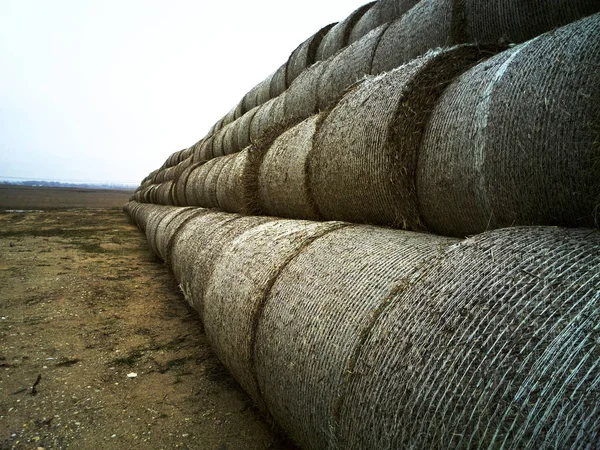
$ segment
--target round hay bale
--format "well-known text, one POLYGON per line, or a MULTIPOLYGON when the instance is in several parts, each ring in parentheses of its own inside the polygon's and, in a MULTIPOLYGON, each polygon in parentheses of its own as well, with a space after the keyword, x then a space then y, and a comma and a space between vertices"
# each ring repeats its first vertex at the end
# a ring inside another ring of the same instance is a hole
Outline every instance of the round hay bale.
POLYGON ((219 159, 215 158, 200 164, 192 170, 184 187, 185 197, 188 206, 204 206, 208 204, 205 185, 207 177, 213 167, 219 159))
POLYGON ((219 157, 225 155, 224 145, 224 141, 225 135, 228 125, 223 127, 219 130, 215 132, 213 136, 212 147, 212 158, 219 157))
POLYGON ((300 448, 345 448, 335 446, 335 440, 330 439, 336 420, 334 413, 343 394, 354 363, 353 356, 371 326, 388 305, 390 297, 406 286, 422 266, 455 241, 437 236, 366 226, 354 226, 335 230, 316 240, 283 268, 269 292, 258 324, 252 353, 259 387, 269 411, 300 448))
POLYGON ((273 143, 264 156, 258 172, 258 204, 261 211, 266 214, 276 216, 293 218, 318 220, 319 216, 310 195, 308 183, 308 156, 313 146, 313 140, 319 121, 319 116, 315 115, 281 134, 273 143))
POLYGON ((364 14, 352 29, 349 38, 349 44, 359 40, 374 29, 386 23, 389 23, 399 18, 417 4, 421 0, 379 0, 364 14))
POLYGON ((216 198, 217 202, 215 206, 223 210, 227 211, 228 210, 222 207, 223 203, 226 202, 226 198, 228 194, 228 180, 234 165, 236 154, 231 154, 223 157, 224 162, 221 170, 217 178, 216 183, 216 198))
POLYGON ((318 80, 317 91, 318 106, 320 110, 324 110, 332 108, 337 102, 352 85, 362 79, 371 72, 371 65, 375 51, 380 38, 389 24, 384 24, 369 33, 360 40, 343 49, 333 57, 318 80))
POLYGON ((174 243, 180 233, 185 227, 187 223, 200 216, 211 213, 210 210, 202 208, 185 208, 185 212, 179 215, 167 224, 163 232, 158 237, 157 245, 159 253, 164 261, 173 269, 172 260, 174 243))
POLYGON ((340 50, 348 45, 350 33, 357 22, 376 2, 373 1, 360 7, 350 14, 347 18, 333 26, 322 39, 317 50, 315 59, 316 61, 328 59, 340 50))
POLYGON ((227 155, 238 152, 239 150, 237 147, 237 132, 238 132, 237 128, 239 124, 237 120, 228 125, 225 129, 225 133, 223 139, 223 154, 227 155))
POLYGON ((420 208, 428 228, 440 234, 464 236, 499 227, 515 225, 543 225, 594 226, 599 222, 598 200, 600 169, 598 162, 598 119, 600 115, 600 73, 597 64, 600 59, 600 13, 566 26, 502 53, 467 72, 448 87, 435 107, 423 138, 418 160, 417 189, 420 208))
POLYGON ((149 204, 140 211, 139 219, 140 221, 140 228, 145 234, 149 245, 155 254, 156 253, 151 241, 153 238, 155 233, 155 229, 159 222, 173 207, 163 205, 149 204))
POLYGON ((250 126, 250 142, 262 145, 267 145, 273 141, 281 132, 285 126, 284 103, 284 98, 281 96, 270 100, 260 106, 253 117, 250 126))
POLYGON ((213 152, 212 150, 214 138, 215 137, 211 136, 203 140, 203 141, 197 153, 197 158, 195 158, 195 162, 203 161, 207 161, 213 158, 213 152))
POLYGON ((224 116, 222 124, 222 128, 224 128, 235 120, 235 116, 237 107, 237 106, 232 109, 224 116))
POLYGON ((250 143, 250 133, 251 123, 254 116, 258 110, 258 107, 256 107, 251 110, 245 113, 239 120, 239 124, 237 127, 237 149, 242 150, 247 147, 250 143))
POLYGON ((270 98, 276 98, 281 94, 287 89, 286 76, 287 62, 278 68, 274 73, 271 79, 270 90, 270 98))
POLYGON ((284 104, 284 116, 286 123, 298 123, 317 113, 318 109, 317 91, 318 81, 330 62, 328 61, 319 61, 300 73, 284 94, 282 95, 284 104))
POLYGON ((323 235, 348 224, 284 220, 266 223, 252 228, 239 236, 221 251, 205 291, 204 309, 203 314, 205 331, 214 351, 222 362, 259 407, 263 406, 251 360, 251 351, 263 306, 269 291, 281 270, 309 244, 323 235))
POLYGON ((160 186, 159 184, 155 184, 150 187, 148 191, 148 199, 149 203, 158 204, 159 202, 158 191, 160 186))
POLYGON ((177 213, 182 208, 169 207, 171 208, 161 208, 154 213, 149 218, 147 223, 145 232, 148 244, 154 254, 160 257, 157 247, 158 229, 162 221, 166 221, 170 220, 173 216, 173 214, 177 213))
POLYGON ((164 207, 160 205, 151 204, 142 204, 137 212, 137 220, 138 226, 143 233, 146 233, 147 224, 154 214, 159 214, 164 207))
POLYGON ((154 242, 154 246, 159 257, 168 264, 170 263, 168 251, 170 241, 179 227, 183 225, 192 218, 206 213, 209 211, 201 208, 187 207, 178 208, 165 215, 156 228, 154 242))
POLYGON ((194 163, 187 167, 177 179, 175 185, 173 193, 173 197, 175 205, 180 206, 187 206, 190 204, 186 196, 186 187, 190 178, 191 173, 204 164, 204 162, 197 162, 199 163, 194 163))
POLYGON ((339 448, 504 448, 509 449, 566 448, 592 448, 596 445, 600 423, 599 365, 600 355, 597 327, 600 319, 600 233, 588 229, 530 228, 514 227, 481 234, 449 249, 437 263, 421 269, 420 276, 395 297, 368 333, 358 353, 349 384, 339 410, 339 448))
POLYGON ((483 51, 475 46, 459 46, 450 49, 433 51, 393 71, 367 79, 354 91, 346 95, 322 122, 316 134, 313 150, 309 156, 309 180, 314 202, 323 218, 393 226, 416 230, 423 228, 416 199, 415 184, 416 163, 420 141, 432 107, 447 84, 456 76, 483 58, 483 51))
POLYGON ((199 205, 208 208, 213 208, 218 206, 217 193, 217 188, 219 176, 221 172, 230 158, 230 156, 226 157, 219 157, 215 158, 215 164, 210 169, 206 176, 204 184, 204 192, 203 199, 204 203, 199 205))
POLYGON ((559 26, 565 25, 589 15, 600 11, 600 3, 596 0, 540 0, 533 2, 526 2, 515 0, 509 0, 501 2, 490 2, 479 0, 464 0, 464 8, 467 19, 465 25, 467 38, 473 42, 496 42, 500 39, 505 41, 519 43, 530 39, 559 26))
POLYGON ((204 138, 203 138, 192 146, 192 155, 191 155, 193 164, 194 163, 199 162, 201 161, 200 154, 200 150, 205 140, 204 138))
POLYGON ((243 114, 243 105, 241 101, 237 104, 237 105, 234 110, 234 120, 236 120, 240 118, 243 114))
POLYGON ((452 33, 453 13, 456 9, 456 0, 423 0, 398 19, 391 23, 382 36, 375 51, 371 73, 377 74, 391 70, 425 53, 432 48, 445 47, 464 42, 464 39, 453 39, 452 33))
POLYGON ((194 304, 190 296, 191 290, 191 274, 193 270, 194 262, 199 255, 212 245, 216 245, 220 242, 212 239, 213 234, 227 222, 241 217, 238 215, 215 211, 207 211, 207 213, 194 218, 187 222, 173 237, 170 251, 171 259, 171 268, 176 279, 186 296, 191 305, 194 304))
POLYGON ((297 47, 292 53, 288 59, 286 71, 286 83, 289 87, 299 74, 307 68, 311 66, 316 60, 316 53, 322 39, 326 34, 336 23, 332 23, 324 27, 297 47))
POLYGON ((270 86, 272 78, 275 74, 270 74, 266 79, 262 81, 251 89, 244 97, 242 101, 243 108, 242 109, 244 113, 249 111, 255 107, 261 105, 270 99, 270 86))
POLYGON ((219 208, 231 212, 235 212, 247 215, 255 215, 259 213, 258 204, 258 170, 264 154, 264 150, 251 146, 235 155, 235 160, 231 163, 232 167, 226 182, 220 192, 219 203, 219 208))
POLYGON ((189 155, 187 158, 177 164, 174 168, 174 180, 177 181, 178 179, 185 170, 186 169, 193 163, 193 155, 189 155))
POLYGON ((187 222, 172 238, 172 248, 171 252, 173 272, 190 305, 197 311, 203 319, 205 289, 212 275, 214 265, 222 253, 224 248, 229 245, 232 240, 249 229, 275 219, 266 217, 246 216, 211 211, 204 215, 196 217, 187 222))
POLYGON ((158 203, 162 205, 174 205, 172 194, 174 184, 175 183, 171 180, 160 184, 157 191, 157 201, 154 203, 158 203))

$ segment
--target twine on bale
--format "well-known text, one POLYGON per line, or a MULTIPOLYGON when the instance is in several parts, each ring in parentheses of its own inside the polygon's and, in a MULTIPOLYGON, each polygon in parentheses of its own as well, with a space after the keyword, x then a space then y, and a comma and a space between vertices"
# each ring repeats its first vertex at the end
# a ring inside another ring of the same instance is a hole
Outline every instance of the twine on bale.
POLYGON ((170 212, 167 217, 160 222, 156 230, 155 245, 158 256, 167 264, 171 264, 170 244, 171 240, 178 229, 194 217, 196 217, 208 213, 208 210, 200 208, 188 207, 182 207, 170 212))
POLYGON ((363 15, 353 28, 348 39, 350 44, 360 39, 376 28, 383 24, 392 22, 400 17, 414 6, 419 3, 419 0, 379 0, 363 15))
POLYGON ((418 162, 417 185, 419 205, 428 228, 440 234, 463 236, 494 228, 513 225, 544 225, 595 226, 600 218, 597 208, 600 174, 597 145, 600 111, 600 72, 596 67, 600 57, 600 14, 596 14, 510 49, 465 73, 448 87, 435 107, 423 138, 418 162))
POLYGON ((353 351, 359 346, 363 335, 384 308, 390 296, 401 286, 405 286, 424 263, 440 253, 455 240, 435 236, 367 226, 350 226, 330 232, 305 247, 280 273, 269 292, 258 324, 253 352, 258 383, 268 409, 278 422, 301 448, 332 448, 330 439, 334 426, 333 413, 339 397, 343 394, 353 351))
POLYGON ((222 210, 226 211, 228 210, 222 206, 228 200, 226 199, 228 192, 227 192, 230 174, 231 174, 237 154, 231 154, 223 157, 224 161, 224 164, 217 178, 216 185, 216 198, 217 202, 215 206, 222 210))
POLYGON ((346 95, 322 122, 316 134, 313 149, 309 156, 309 183, 314 201, 321 216, 326 219, 387 225, 416 230, 423 228, 416 200, 415 183, 416 162, 421 138, 432 107, 446 85, 456 76, 489 54, 486 50, 473 46, 458 46, 450 49, 433 51, 393 71, 366 80, 354 90, 346 95))
POLYGON ((350 14, 347 18, 333 26, 322 39, 317 50, 315 59, 316 61, 328 59, 340 50, 348 45, 349 36, 354 26, 357 22, 376 2, 370 2, 358 8, 350 14))
POLYGON ((597 329, 600 317, 600 233, 585 229, 571 230, 548 228, 508 228, 479 235, 449 249, 437 263, 422 270, 420 276, 395 297, 371 330, 360 351, 340 411, 338 446, 347 449, 370 448, 491 448, 520 449, 555 448, 594 448, 600 423, 600 398, 598 394, 600 350, 597 329))
POLYGON ((203 203, 198 205, 208 208, 218 207, 217 192, 217 185, 220 174, 229 159, 230 159, 231 155, 228 156, 215 158, 215 163, 206 175, 205 181, 203 186, 204 194, 202 197, 203 203))
POLYGON ((315 115, 283 133, 278 137, 268 149, 258 169, 258 187, 257 191, 259 208, 263 213, 275 216, 317 220, 319 216, 310 195, 308 183, 308 155, 312 149, 314 136, 319 122, 319 116, 315 115))
POLYGON ((159 209, 157 214, 152 215, 148 222, 146 230, 146 236, 148 244, 154 254, 160 257, 160 253, 158 249, 158 240, 161 233, 164 229, 164 226, 179 214, 190 208, 183 208, 172 207, 168 208, 163 208, 159 209), (161 224, 165 224, 162 229, 161 224))
POLYGON ((389 24, 384 24, 370 32, 358 41, 343 49, 332 58, 319 78, 317 85, 317 94, 318 106, 320 110, 330 109, 344 94, 347 89, 366 75, 371 73, 371 66, 377 45, 382 35, 389 24))
POLYGON ((281 270, 308 244, 323 235, 348 224, 331 222, 327 223, 285 220, 266 223, 253 228, 236 238, 231 244, 224 248, 215 266, 206 289, 203 315, 206 334, 215 353, 257 405, 265 409, 259 392, 255 375, 252 369, 251 352, 254 340, 255 332, 264 302, 270 288, 281 270))
POLYGON ((324 27, 297 47, 292 53, 288 59, 286 71, 286 82, 288 86, 307 68, 311 66, 316 60, 316 53, 321 41, 326 34, 335 24, 335 22, 324 27))

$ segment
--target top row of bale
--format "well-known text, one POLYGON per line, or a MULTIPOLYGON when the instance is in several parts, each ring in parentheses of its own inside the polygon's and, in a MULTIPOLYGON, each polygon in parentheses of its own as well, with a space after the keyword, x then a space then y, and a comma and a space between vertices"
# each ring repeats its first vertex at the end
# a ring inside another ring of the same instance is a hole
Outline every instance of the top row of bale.
POLYGON ((316 114, 280 133, 272 143, 252 145, 240 152, 195 162, 194 156, 156 175, 156 184, 142 187, 134 196, 136 201, 182 206, 218 207, 224 211, 316 220, 340 220, 430 231, 441 235, 464 236, 510 225, 596 226, 599 220, 598 126, 600 115, 600 71, 596 68, 600 57, 600 14, 595 14, 500 52, 496 46, 463 45, 434 50, 382 75, 366 77, 347 91, 331 110, 316 114))
MULTIPOLYGON (((214 124, 205 137, 190 148, 173 153, 164 164, 162 170, 171 167, 194 154, 203 159, 239 151, 260 137, 294 124, 321 110, 329 108, 350 85, 367 74, 377 74, 394 69, 433 48, 450 46, 463 43, 500 44, 524 42, 558 26, 563 25, 600 10, 600 3, 594 0, 553 0, 488 2, 480 0, 382 0, 363 5, 341 22, 324 27, 297 47, 283 65, 247 93, 235 108, 214 124), (279 116, 278 128, 269 130, 264 122, 272 121, 273 116, 279 116)), ((156 172, 143 181, 148 182, 156 172)))

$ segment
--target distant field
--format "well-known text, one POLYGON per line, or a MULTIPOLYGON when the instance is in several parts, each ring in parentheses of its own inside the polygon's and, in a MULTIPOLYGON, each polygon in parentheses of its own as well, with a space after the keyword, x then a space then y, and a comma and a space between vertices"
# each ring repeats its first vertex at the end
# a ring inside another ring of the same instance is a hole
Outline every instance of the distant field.
POLYGON ((78 208, 113 208, 123 206, 132 194, 134 190, 115 190, 71 188, 37 187, 5 185, 0 185, 0 210, 22 210, 41 209, 39 210, 78 208))

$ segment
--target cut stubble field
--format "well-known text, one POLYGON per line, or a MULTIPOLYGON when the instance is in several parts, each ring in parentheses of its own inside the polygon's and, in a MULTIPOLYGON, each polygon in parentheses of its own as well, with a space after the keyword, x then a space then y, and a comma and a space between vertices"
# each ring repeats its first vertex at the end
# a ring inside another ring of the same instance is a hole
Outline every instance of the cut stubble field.
POLYGON ((0 449, 62 448, 209 449, 288 449, 293 447, 278 434, 275 428, 263 420, 211 351, 198 317, 185 301, 168 269, 151 252, 142 233, 126 219, 120 208, 128 199, 130 192, 106 192, 84 193, 72 190, 55 193, 51 199, 46 188, 28 188, 24 194, 29 200, 20 204, 0 193, 0 449), (5 210, 44 209, 37 211, 10 213, 5 210))

